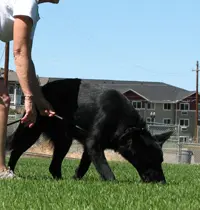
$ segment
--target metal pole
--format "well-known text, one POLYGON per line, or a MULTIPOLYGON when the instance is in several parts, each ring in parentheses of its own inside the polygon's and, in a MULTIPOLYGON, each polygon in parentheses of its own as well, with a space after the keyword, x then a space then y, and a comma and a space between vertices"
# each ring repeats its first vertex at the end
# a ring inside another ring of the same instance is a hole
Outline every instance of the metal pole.
POLYGON ((198 99, 198 79, 199 65, 197 60, 197 66, 196 81, 196 143, 198 143, 198 104, 199 100, 198 99))
POLYGON ((195 71, 196 71, 196 107, 195 122, 195 142, 198 143, 198 77, 199 67, 199 63, 197 60, 196 66, 196 70, 192 70, 195 71))
POLYGON ((8 41, 5 45, 5 56, 4 71, 4 82, 6 87, 8 87, 8 78, 9 64, 9 43, 8 41))
POLYGON ((196 121, 195 125, 196 129, 196 143, 198 143, 198 79, 199 65, 198 61, 197 60, 196 69, 196 121))

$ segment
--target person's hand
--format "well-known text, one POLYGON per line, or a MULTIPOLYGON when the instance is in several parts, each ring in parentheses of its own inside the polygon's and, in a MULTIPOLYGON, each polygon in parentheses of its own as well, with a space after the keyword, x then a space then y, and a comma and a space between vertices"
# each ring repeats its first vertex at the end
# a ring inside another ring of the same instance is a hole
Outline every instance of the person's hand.
POLYGON ((25 97, 25 114, 23 118, 21 120, 22 124, 23 123, 30 128, 33 127, 34 123, 35 124, 37 116, 37 114, 34 103, 33 104, 33 99, 30 97, 25 97))
POLYGON ((3 103, 6 108, 9 108, 10 104, 10 97, 8 93, 8 89, 6 87, 4 83, 4 79, 2 78, 0 78, 0 97, 3 102, 3 103))
POLYGON ((39 97, 34 99, 34 101, 38 110, 42 116, 46 116, 53 117, 55 114, 55 112, 50 103, 42 96, 39 97))

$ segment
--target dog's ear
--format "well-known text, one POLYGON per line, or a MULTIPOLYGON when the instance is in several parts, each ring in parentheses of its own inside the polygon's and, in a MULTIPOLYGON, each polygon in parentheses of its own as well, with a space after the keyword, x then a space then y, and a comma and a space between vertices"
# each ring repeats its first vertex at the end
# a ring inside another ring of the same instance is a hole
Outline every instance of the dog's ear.
POLYGON ((120 136, 118 140, 118 146, 119 148, 123 148, 130 149, 132 146, 132 135, 133 135, 131 130, 129 129, 128 129, 123 133, 124 134, 120 136))
POLYGON ((146 146, 149 146, 155 143, 154 138, 151 134, 150 132, 146 131, 144 131, 144 132, 140 134, 140 138, 142 139, 146 146))
POLYGON ((132 145, 132 135, 130 134, 126 134, 128 135, 123 135, 123 136, 119 138, 119 142, 118 143, 119 147, 127 148, 130 149, 132 145))
POLYGON ((126 129, 128 130, 120 137, 119 141, 119 145, 122 147, 124 147, 129 148, 133 146, 133 143, 136 147, 138 143, 139 142, 142 140, 146 146, 149 146, 155 143, 155 142, 152 135, 145 129, 134 130, 134 131, 130 129, 126 129))
POLYGON ((154 135, 154 137, 157 143, 162 147, 164 143, 168 140, 173 133, 173 131, 169 131, 161 134, 154 135))

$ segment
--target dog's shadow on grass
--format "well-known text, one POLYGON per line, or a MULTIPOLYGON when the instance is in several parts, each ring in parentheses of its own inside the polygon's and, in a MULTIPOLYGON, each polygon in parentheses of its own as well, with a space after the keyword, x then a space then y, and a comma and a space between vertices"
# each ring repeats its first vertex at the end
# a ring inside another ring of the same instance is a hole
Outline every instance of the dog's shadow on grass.
POLYGON ((133 180, 135 179, 129 180, 119 180, 109 181, 105 181, 97 177, 84 177, 84 178, 80 180, 76 180, 71 177, 64 177, 61 179, 55 179, 49 175, 41 175, 41 174, 37 176, 38 175, 24 175, 20 174, 18 175, 21 181, 22 180, 26 180, 43 181, 51 181, 55 182, 64 181, 69 181, 76 183, 76 182, 78 183, 89 184, 102 183, 116 184, 136 184, 140 183, 139 180, 133 180))
POLYGON ((40 176, 32 175, 25 175, 27 176, 21 175, 19 173, 20 180, 40 181, 49 181, 53 182, 68 181, 73 182, 74 184, 78 183, 85 184, 101 184, 118 185, 122 184, 120 185, 156 185, 165 186, 169 185, 168 183, 164 184, 158 183, 145 183, 138 179, 126 179, 128 180, 123 179, 117 180, 117 179, 113 181, 105 181, 97 177, 84 177, 84 178, 80 180, 76 180, 71 177, 64 177, 61 179, 55 179, 52 177, 48 175, 38 175, 40 176))
POLYGON ((155 183, 149 182, 151 183, 146 183, 142 181, 141 180, 136 178, 134 179, 117 179, 113 181, 105 181, 99 178, 93 177, 86 177, 81 180, 74 180, 74 182, 79 182, 87 184, 103 183, 107 184, 106 183, 113 185, 140 185, 144 186, 146 185, 150 185, 154 186, 155 185, 161 186, 165 187, 163 186, 167 186, 170 184, 166 183, 165 184, 159 183, 155 183))
POLYGON ((93 176, 89 176, 85 177, 80 180, 76 180, 72 178, 72 181, 77 182, 79 182, 89 184, 101 183, 105 183, 105 184, 107 183, 115 185, 122 184, 135 184, 139 183, 139 180, 137 179, 125 179, 127 180, 123 179, 124 180, 120 179, 117 179, 113 181, 106 181, 101 179, 101 178, 93 176))

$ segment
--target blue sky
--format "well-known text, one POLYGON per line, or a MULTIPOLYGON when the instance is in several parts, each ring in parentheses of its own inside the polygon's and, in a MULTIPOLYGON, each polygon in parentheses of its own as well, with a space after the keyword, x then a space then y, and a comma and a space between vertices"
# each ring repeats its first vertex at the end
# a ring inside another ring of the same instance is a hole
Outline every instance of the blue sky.
MULTIPOLYGON (((200 59, 200 4, 199 0, 170 0, 166 1, 160 0, 103 0, 99 1, 89 0, 80 1, 76 0, 61 0, 58 5, 49 4, 47 3, 40 5, 40 13, 41 19, 38 24, 35 36, 33 52, 33 59, 35 63, 37 73, 39 76, 60 77, 70 77, 126 80, 149 81, 158 81, 167 83, 191 90, 195 90, 195 73, 191 70, 196 68, 196 61, 200 59)), ((15 69, 12 54, 11 52, 10 63, 10 68, 15 69)), ((0 56, 2 51, 2 44, 0 50, 0 56)))

